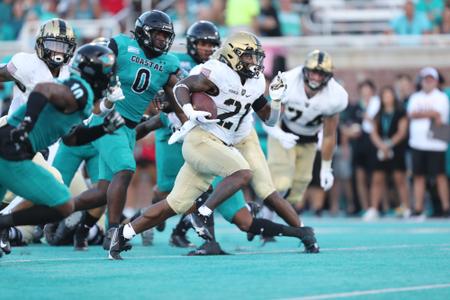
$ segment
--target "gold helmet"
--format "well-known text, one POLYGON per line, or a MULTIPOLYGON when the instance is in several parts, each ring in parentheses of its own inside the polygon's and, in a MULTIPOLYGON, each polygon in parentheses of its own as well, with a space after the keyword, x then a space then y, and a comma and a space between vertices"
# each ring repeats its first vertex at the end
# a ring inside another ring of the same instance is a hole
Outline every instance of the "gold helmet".
POLYGON ((51 68, 57 68, 69 62, 72 57, 76 47, 75 35, 72 27, 64 20, 55 18, 48 21, 41 26, 38 32, 35 48, 38 56, 43 61, 51 68))
POLYGON ((264 69, 263 62, 265 55, 260 42, 254 34, 247 32, 237 32, 228 38, 220 49, 215 53, 215 57, 219 60, 227 64, 240 75, 245 78, 253 78, 258 76, 264 69))
POLYGON ((303 74, 304 82, 313 90, 318 90, 324 87, 333 76, 333 65, 331 57, 327 52, 319 50, 314 50, 308 54, 303 67, 303 74), (310 78, 310 72, 315 72, 321 74, 323 78, 321 81, 315 81, 310 78))

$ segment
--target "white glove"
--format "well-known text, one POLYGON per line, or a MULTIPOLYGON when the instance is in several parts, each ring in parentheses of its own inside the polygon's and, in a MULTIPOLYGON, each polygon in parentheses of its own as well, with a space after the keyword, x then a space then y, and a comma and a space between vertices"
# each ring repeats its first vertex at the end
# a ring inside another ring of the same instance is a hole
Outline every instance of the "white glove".
POLYGON ((125 121, 123 118, 117 111, 114 110, 105 116, 103 123, 103 127, 106 132, 110 134, 114 132, 116 130, 124 125, 125 125, 125 121))
POLYGON ((183 106, 183 110, 186 115, 189 119, 191 121, 197 124, 205 124, 216 123, 220 121, 219 119, 206 119, 212 115, 208 112, 204 111, 194 110, 191 104, 189 103, 184 105, 183 106))
POLYGON ((108 101, 114 103, 118 101, 125 99, 123 92, 120 86, 120 82, 115 86, 110 88, 110 89, 107 96, 108 101))
POLYGON ((265 130, 268 134, 268 135, 278 140, 281 144, 283 148, 287 150, 290 149, 296 145, 299 138, 298 136, 284 131, 279 127, 277 126, 273 126, 273 127, 263 124, 264 131, 265 130))
POLYGON ((191 121, 187 121, 177 130, 172 134, 168 141, 168 144, 171 145, 177 142, 182 142, 189 131, 193 129, 193 128, 198 125, 196 123, 191 121))
POLYGON ((282 76, 282 73, 279 71, 277 75, 272 81, 269 87, 269 94, 272 101, 282 101, 283 98, 287 87, 287 83, 286 85, 285 80, 282 76))
POLYGON ((320 174, 320 184, 322 188, 326 191, 330 190, 333 185, 334 181, 334 176, 332 172, 331 164, 331 160, 329 161, 322 161, 321 169, 320 174))

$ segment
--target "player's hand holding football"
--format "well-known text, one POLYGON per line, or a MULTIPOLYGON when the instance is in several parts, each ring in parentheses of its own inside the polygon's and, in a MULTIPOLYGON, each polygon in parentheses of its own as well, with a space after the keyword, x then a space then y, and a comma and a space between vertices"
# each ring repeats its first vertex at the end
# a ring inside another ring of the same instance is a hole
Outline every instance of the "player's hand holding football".
POLYGON ((194 110, 192 106, 193 105, 189 103, 184 105, 183 106, 183 110, 186 115, 189 119, 191 121, 197 124, 206 124, 215 123, 219 122, 219 119, 209 119, 210 116, 211 118, 211 113, 204 111, 194 110))
POLYGON ((284 97, 284 96, 287 86, 284 79, 283 78, 281 72, 278 72, 277 76, 274 78, 269 87, 269 94, 272 101, 282 101, 284 97))

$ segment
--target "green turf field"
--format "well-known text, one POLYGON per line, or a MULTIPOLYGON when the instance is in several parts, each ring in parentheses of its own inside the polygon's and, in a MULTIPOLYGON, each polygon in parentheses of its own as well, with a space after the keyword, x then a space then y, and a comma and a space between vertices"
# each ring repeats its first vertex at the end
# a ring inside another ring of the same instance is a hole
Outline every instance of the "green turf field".
MULTIPOLYGON (((322 253, 315 255, 301 253, 297 239, 277 238, 277 242, 262 246, 258 238, 248 243, 245 235, 218 217, 216 222, 219 240, 225 250, 234 254, 226 256, 194 257, 184 256, 186 250, 170 247, 167 243, 173 219, 164 233, 156 233, 154 246, 148 247, 141 246, 139 237, 134 240, 134 249, 123 254, 125 261, 107 261, 105 252, 99 247, 92 247, 86 252, 74 252, 71 247, 53 247, 38 245, 13 249, 13 253, 0 259, 1 281, 0 299, 216 299, 340 299, 349 297, 357 299, 450 299, 450 221, 434 220, 419 223, 389 219, 374 223, 363 223, 358 220, 341 218, 305 219, 305 223, 313 225, 316 229, 322 253)), ((192 240, 198 244, 200 240, 191 233, 192 240)))

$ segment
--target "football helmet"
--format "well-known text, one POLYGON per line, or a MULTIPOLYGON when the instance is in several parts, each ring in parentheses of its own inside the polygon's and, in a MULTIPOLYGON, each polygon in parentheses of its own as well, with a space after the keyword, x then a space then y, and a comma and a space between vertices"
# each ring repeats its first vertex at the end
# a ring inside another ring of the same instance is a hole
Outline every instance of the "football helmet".
POLYGON ((117 83, 116 68, 116 57, 110 49, 101 45, 91 44, 87 44, 80 47, 75 54, 71 66, 71 71, 77 74, 87 81, 93 90, 97 100, 106 96, 109 88, 115 86, 117 83))
POLYGON ((230 36, 224 43, 221 48, 216 51, 214 57, 227 64, 241 76, 245 78, 253 78, 258 77, 260 73, 264 70, 263 62, 265 56, 264 51, 258 38, 253 33, 243 32, 238 32, 230 36))
POLYGON ((186 35, 187 41, 187 52, 197 63, 201 63, 205 62, 208 58, 200 57, 202 56, 198 53, 197 44, 199 41, 203 41, 211 43, 215 47, 211 50, 214 52, 220 45, 220 37, 219 32, 216 26, 212 22, 206 21, 201 20, 191 25, 187 31, 186 35))
POLYGON ((98 37, 91 41, 92 45, 93 44, 105 46, 108 46, 109 42, 109 39, 104 37, 98 37))
POLYGON ((75 35, 72 27, 64 20, 55 18, 48 21, 40 27, 36 40, 35 49, 38 57, 46 63, 49 68, 54 69, 60 67, 64 64, 67 64, 73 55, 76 47, 75 35))
POLYGON ((308 54, 303 67, 303 79, 305 83, 310 88, 315 91, 323 88, 333 76, 333 69, 334 69, 331 57, 327 52, 319 50, 314 50, 308 54), (322 75, 323 80, 319 81, 311 80, 310 74, 312 71, 316 72, 322 75))
POLYGON ((134 34, 137 41, 142 49, 152 55, 160 55, 168 52, 173 42, 175 35, 172 20, 166 13, 158 10, 152 10, 144 13, 136 20, 134 34), (163 32, 165 35, 164 41, 159 41, 156 36, 158 32, 163 32))

